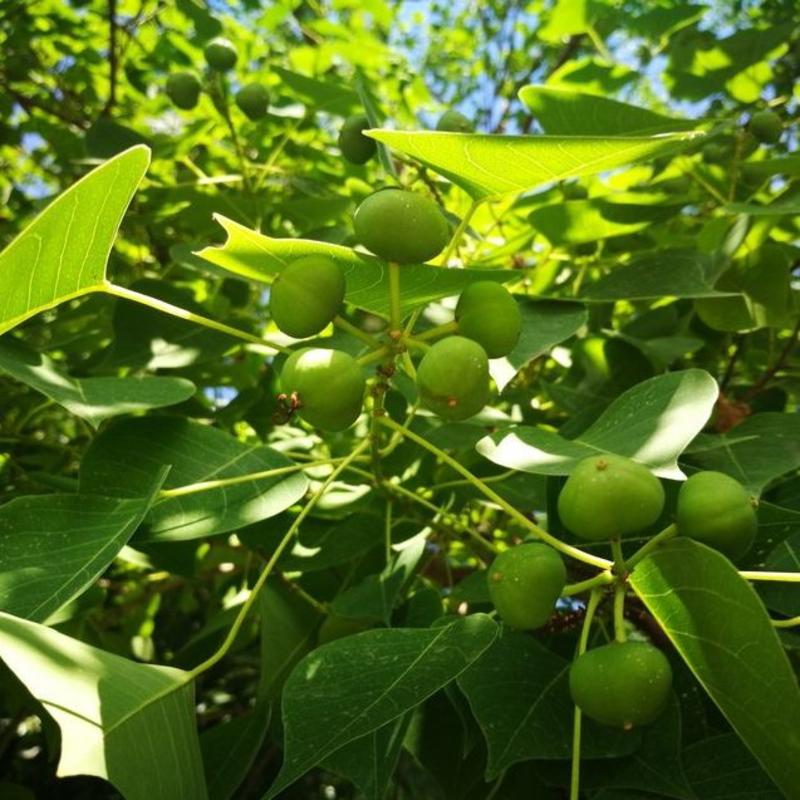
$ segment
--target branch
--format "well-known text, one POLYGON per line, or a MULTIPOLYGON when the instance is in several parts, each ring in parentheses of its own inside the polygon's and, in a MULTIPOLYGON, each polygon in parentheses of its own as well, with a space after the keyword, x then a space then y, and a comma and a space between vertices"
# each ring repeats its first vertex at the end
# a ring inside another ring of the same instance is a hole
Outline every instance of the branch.
POLYGON ((118 67, 117 38, 117 31, 118 29, 116 16, 117 4, 117 0, 108 0, 109 48, 108 56, 109 68, 109 94, 107 102, 101 112, 101 116, 109 114, 116 103, 117 77, 118 67))

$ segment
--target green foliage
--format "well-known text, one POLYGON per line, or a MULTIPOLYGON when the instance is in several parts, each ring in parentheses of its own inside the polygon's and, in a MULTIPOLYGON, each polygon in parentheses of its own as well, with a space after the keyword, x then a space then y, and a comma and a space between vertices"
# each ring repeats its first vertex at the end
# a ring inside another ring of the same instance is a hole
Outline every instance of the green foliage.
POLYGON ((387 2, 108 3, 103 0, 16 0, 0 23, 0 795, 95 800, 173 798, 428 800, 696 800, 800 798, 797 661, 800 602, 800 363, 798 351, 800 20, 795 2, 691 3, 674 0, 537 0, 400 4, 387 2))

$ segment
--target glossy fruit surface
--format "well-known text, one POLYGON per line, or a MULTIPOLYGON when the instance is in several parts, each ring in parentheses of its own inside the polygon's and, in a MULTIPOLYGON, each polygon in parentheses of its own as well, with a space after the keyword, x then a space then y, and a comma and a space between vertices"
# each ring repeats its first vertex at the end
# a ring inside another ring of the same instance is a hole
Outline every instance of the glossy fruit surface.
POLYGON ((281 391, 290 396, 295 396, 300 405, 299 410, 301 417, 314 426, 327 431, 338 431, 346 429, 355 422, 361 412, 365 387, 365 380, 361 368, 353 358, 345 352, 322 348, 304 348, 295 352, 287 359, 280 377, 281 391))
POLYGON ((713 471, 704 471, 692 475, 681 487, 678 497, 676 522, 680 534, 692 538, 718 550, 733 559, 739 558, 749 550, 755 538, 758 526, 755 504, 745 487, 728 475, 713 471))
POLYGON ((235 97, 236 104, 249 119, 254 121, 262 118, 266 115, 269 102, 269 95, 265 87, 257 83, 252 83, 246 85, 239 90, 235 97))
POLYGON ((527 630, 539 628, 548 621, 566 582, 566 569, 562 557, 549 545, 541 543, 520 544, 503 552, 495 559, 488 571, 488 583, 491 599, 503 622, 513 628, 527 630))
POLYGON ((672 669, 666 656, 657 648, 646 642, 631 641, 623 643, 613 643, 589 650, 575 660, 570 668, 569 682, 572 699, 585 715, 603 724, 627 729, 652 722, 661 714, 668 703, 672 684, 672 669))
POLYGON ((192 74, 185 72, 171 74, 168 78, 166 84, 166 93, 175 106, 182 109, 187 110, 193 109, 197 105, 201 89, 200 81, 192 74))
POLYGON ((292 262, 278 274, 271 286, 269 307, 272 318, 281 331, 295 338, 305 338, 321 332, 334 318, 343 302, 346 286, 343 272, 338 263, 324 256, 313 255, 300 258, 292 262))
POLYGON ((522 321, 518 303, 502 284, 492 281, 478 281, 467 286, 460 296, 455 312, 459 334, 478 342, 485 350, 489 358, 498 358, 509 354, 515 346, 520 336, 522 321))
POLYGON ((436 130, 440 131, 468 133, 475 131, 472 123, 466 116, 455 110, 448 110, 442 114, 437 123, 436 130))
POLYGON ((563 524, 577 537, 591 541, 606 540, 639 532, 653 524, 660 516, 664 503, 664 491, 658 479, 645 467, 625 457, 612 454, 604 454, 583 459, 572 471, 558 498, 558 511, 563 524))
POLYGON ((374 156, 377 150, 377 142, 373 139, 363 135, 362 131, 371 127, 366 115, 354 115, 347 118, 343 124, 339 134, 338 142, 340 150, 345 159, 354 164, 363 165, 374 156))
POLYGON ((401 263, 424 263, 439 254, 447 244, 449 233, 447 221, 436 203, 424 196, 407 190, 391 188, 374 192, 359 205, 354 217, 354 228, 357 240, 374 254, 386 260, 401 263))
POLYGON ((232 43, 227 39, 219 37, 214 39, 205 46, 204 51, 204 56, 210 68, 216 71, 223 72, 230 70, 235 66, 238 55, 236 49, 232 43))
POLYGON ((770 144, 779 141, 783 130, 783 124, 779 116, 771 111, 766 110, 755 113, 751 118, 749 124, 749 129, 759 142, 770 144))
POLYGON ((452 421, 464 420, 479 412, 489 400, 489 381, 488 358, 482 347, 474 341, 458 336, 451 336, 437 342, 426 352, 417 369, 417 386, 422 403, 429 409, 444 419, 452 421))

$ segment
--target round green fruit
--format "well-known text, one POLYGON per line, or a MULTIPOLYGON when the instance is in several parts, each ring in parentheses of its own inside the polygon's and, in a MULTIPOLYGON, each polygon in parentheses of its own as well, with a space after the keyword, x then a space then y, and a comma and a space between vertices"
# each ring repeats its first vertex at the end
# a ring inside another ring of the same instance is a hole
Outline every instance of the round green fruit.
POLYGON ((360 165, 364 164, 374 156, 377 150, 377 141, 363 135, 363 130, 371 127, 367 117, 363 115, 354 115, 347 118, 343 124, 339 134, 338 142, 340 150, 344 158, 354 164, 360 165))
POLYGON ((472 123, 466 116, 455 110, 448 110, 442 114, 437 123, 436 128, 437 131, 466 133, 470 133, 474 131, 474 127, 472 123))
POLYGON ((612 454, 604 454, 583 459, 572 471, 558 498, 558 511, 563 524, 579 538, 590 541, 599 541, 622 537, 641 531, 654 523, 661 514, 664 504, 664 491, 658 479, 645 467, 625 457, 612 454))
POLYGON ((479 412, 489 400, 489 378, 488 359, 486 353, 478 343, 460 336, 451 336, 437 342, 426 352, 417 369, 417 387, 421 401, 429 409, 444 419, 452 421, 464 420, 479 412))
POLYGON ((292 262, 281 271, 272 283, 269 302, 270 313, 277 327, 284 333, 295 338, 305 338, 321 332, 335 317, 343 301, 346 287, 343 271, 338 263, 324 256, 313 255, 300 258, 292 262))
POLYGON ((262 118, 266 115, 269 102, 269 95, 265 87, 260 84, 254 83, 246 85, 239 90, 235 97, 235 102, 240 109, 249 119, 254 121, 262 118))
POLYGON ((691 476, 682 486, 678 494, 677 513, 678 532, 718 550, 734 560, 744 555, 752 546, 757 530, 757 518, 754 501, 745 488, 738 481, 723 473, 712 471, 704 471, 691 476))
POLYGON ((238 56, 236 49, 232 43, 227 39, 219 37, 209 42, 204 49, 204 56, 209 67, 213 70, 220 72, 227 72, 235 66, 238 56))
POLYGON ((563 560, 557 551, 543 543, 523 544, 503 552, 495 559, 488 571, 488 582, 490 597, 503 622, 513 628, 524 630, 532 630, 542 627, 549 619, 566 582, 566 570, 563 560))
POLYGON ((657 648, 646 642, 631 641, 605 645, 589 650, 577 658, 570 668, 569 683, 572 699, 585 715, 602 724, 627 729, 653 722, 662 713, 668 702, 672 684, 672 669, 666 656, 657 648))
POLYGON ((341 431, 351 426, 361 413, 365 388, 365 380, 360 366, 349 354, 336 350, 320 348, 304 348, 291 354, 285 363, 280 379, 281 391, 298 403, 300 415, 313 426, 326 431, 341 431))
POLYGON ((168 78, 166 84, 166 93, 174 105, 181 109, 188 110, 195 108, 198 102, 201 89, 200 81, 192 74, 184 72, 171 74, 168 78))
POLYGON ((756 138, 759 141, 766 144, 772 144, 778 142, 781 137, 783 129, 783 124, 779 116, 771 111, 765 110, 753 114, 749 123, 749 130, 756 138))
POLYGON ((457 304, 455 314, 460 334, 479 343, 485 350, 489 358, 498 358, 508 355, 514 348, 520 336, 522 321, 518 303, 502 284, 492 281, 478 281, 467 286, 461 295, 457 304))
POLYGON ((437 255, 444 249, 449 237, 449 229, 447 221, 436 203, 424 196, 407 190, 389 188, 372 193, 359 206, 354 215, 354 228, 357 239, 374 254, 388 261, 400 263, 424 263, 437 255))

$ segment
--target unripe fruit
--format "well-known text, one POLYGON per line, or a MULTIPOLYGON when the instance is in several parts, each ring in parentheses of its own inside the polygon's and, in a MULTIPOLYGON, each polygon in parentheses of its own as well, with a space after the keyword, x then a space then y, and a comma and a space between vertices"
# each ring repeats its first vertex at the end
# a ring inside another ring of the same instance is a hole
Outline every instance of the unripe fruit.
POLYGON ((771 111, 765 110, 753 114, 749 123, 749 129, 759 142, 770 144, 775 143, 779 141, 783 130, 783 124, 779 116, 771 111))
POLYGON ((371 127, 368 118, 364 115, 354 115, 347 118, 343 124, 339 134, 338 143, 341 152, 344 158, 354 164, 360 165, 365 163, 373 157, 377 150, 377 142, 373 139, 363 135, 362 131, 371 127))
POLYGON ((375 192, 364 200, 355 212, 354 227, 357 239, 374 254, 386 260, 401 263, 423 263, 436 256, 444 249, 449 237, 449 230, 447 221, 436 203, 424 196, 407 190, 391 188, 375 192))
POLYGON ((361 369, 355 359, 345 352, 321 348, 304 348, 291 354, 285 364, 280 377, 281 391, 298 402, 301 416, 312 425, 325 431, 338 431, 346 429, 354 423, 361 412, 365 387, 365 380, 361 369))
POLYGON ((523 544, 503 552, 493 562, 488 572, 488 583, 491 599, 503 622, 513 628, 525 630, 532 630, 543 626, 549 619, 566 582, 566 570, 563 560, 557 551, 543 543, 523 544))
POLYGON ((664 710, 668 702, 672 684, 672 669, 666 656, 657 648, 646 642, 631 641, 605 645, 587 651, 575 660, 570 668, 569 682, 572 699, 585 715, 602 724, 627 729, 653 722, 664 710))
POLYGON ((472 123, 466 116, 455 110, 449 110, 444 112, 437 122, 436 129, 438 131, 469 133, 474 131, 474 127, 472 123))
POLYGON ((682 486, 679 492, 677 507, 677 524, 679 533, 692 538, 718 550, 734 560, 745 554, 753 544, 758 526, 754 500, 740 483, 728 475, 714 471, 704 471, 691 476, 682 486))
POLYGON ((485 350, 489 358, 498 358, 509 354, 515 346, 519 338, 522 322, 521 314, 517 302, 502 284, 492 281, 478 281, 467 286, 460 296, 455 312, 458 328, 460 334, 479 343, 485 350))
POLYGON ((452 421, 464 420, 480 411, 489 400, 489 381, 488 358, 482 347, 472 340, 458 336, 451 336, 437 342, 426 352, 417 369, 417 386, 422 404, 444 419, 452 421))
POLYGON ((269 102, 269 95, 265 87, 260 84, 254 83, 246 85, 239 90, 235 97, 236 104, 249 119, 254 121, 262 118, 266 115, 269 102))
POLYGON ((213 70, 221 72, 227 72, 235 66, 238 55, 234 45, 227 39, 219 37, 214 39, 205 46, 204 53, 208 66, 213 70))
POLYGON ((664 491, 658 479, 645 467, 623 456, 610 454, 585 458, 574 468, 558 498, 558 510, 562 523, 577 537, 591 541, 599 541, 622 537, 638 532, 654 523, 660 515, 664 504, 664 491))
POLYGON ((324 256, 312 255, 294 260, 278 274, 271 286, 269 307, 272 318, 281 331, 295 338, 305 338, 321 332, 335 317, 343 301, 346 287, 344 275, 338 263, 324 256))
POLYGON ((168 78, 166 84, 166 92, 171 101, 179 108, 186 110, 190 110, 197 106, 201 89, 200 81, 192 74, 184 72, 171 74, 168 78))

